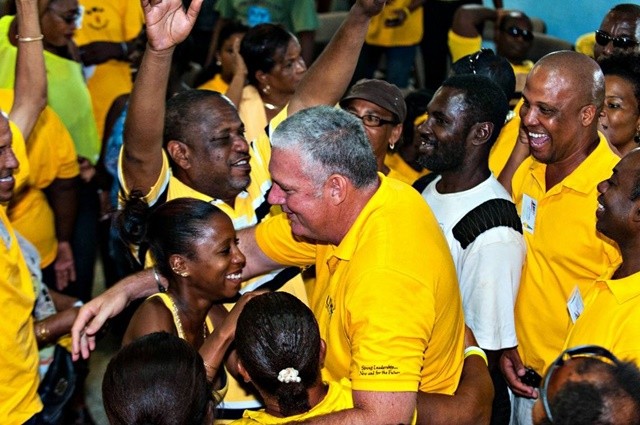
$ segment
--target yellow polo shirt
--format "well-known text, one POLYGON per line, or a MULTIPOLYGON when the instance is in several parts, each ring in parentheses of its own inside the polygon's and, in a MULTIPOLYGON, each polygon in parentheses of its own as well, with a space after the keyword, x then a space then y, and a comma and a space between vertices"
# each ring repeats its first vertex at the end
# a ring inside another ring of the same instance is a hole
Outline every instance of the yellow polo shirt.
POLYGON ((384 163, 390 170, 388 176, 404 182, 411 185, 419 178, 429 173, 429 170, 425 169, 421 171, 417 171, 403 160, 403 159, 399 153, 387 153, 385 156, 384 163))
POLYGON ((464 327, 461 301, 452 259, 446 242, 433 214, 420 195, 408 185, 379 174, 381 181, 379 188, 363 209, 339 245, 301 243, 294 240, 287 217, 281 214, 262 222, 256 229, 256 241, 266 255, 278 263, 303 266, 316 263, 316 283, 308 288, 309 303, 319 324, 320 332, 328 347, 324 366, 325 378, 333 381, 349 377, 353 390, 376 391, 419 391, 451 394, 456 390, 462 368, 464 327))
POLYGON ((515 308, 516 333, 519 341, 519 351, 524 364, 532 368, 541 375, 562 349, 571 325, 567 304, 575 287, 579 289, 583 297, 596 279, 619 262, 620 256, 616 247, 603 236, 596 232, 597 184, 610 176, 619 159, 610 149, 606 140, 601 136, 598 146, 569 176, 549 190, 545 189, 545 174, 546 166, 530 157, 521 164, 512 179, 513 199, 522 218, 524 210, 535 210, 533 225, 523 222, 523 230, 527 251, 515 308))
POLYGON ((595 284, 584 297, 584 310, 572 328, 565 343, 565 348, 588 344, 595 344, 605 347, 622 360, 633 361, 640 366, 640 272, 621 279, 610 279, 616 268, 611 268, 601 277, 596 280, 595 284))
POLYGON ((37 393, 39 381, 38 372, 39 356, 34 331, 34 323, 31 315, 36 299, 30 274, 19 247, 18 242, 4 210, 0 208, 0 309, 3 317, 0 323, 0 424, 22 424, 43 408, 37 393))
MULTIPOLYGON (((64 125, 52 108, 47 106, 41 114, 27 142, 25 157, 17 152, 24 150, 14 136, 14 150, 21 164, 19 174, 22 174, 23 165, 28 165, 30 170, 27 185, 19 184, 14 190, 14 197, 9 204, 8 215, 14 227, 37 248, 41 258, 40 268, 45 268, 55 260, 57 253, 57 241, 54 214, 43 191, 47 187, 56 179, 68 179, 78 176, 79 170, 76 153, 72 138, 64 125)), ((5 108, 13 102, 13 90, 0 89, 0 108, 5 108)))
POLYGON ((278 424, 284 424, 306 420, 318 416, 337 411, 348 409, 353 407, 352 394, 349 381, 344 379, 339 382, 328 382, 329 387, 326 395, 317 405, 313 407, 307 412, 300 414, 287 417, 275 417, 263 411, 265 410, 255 411, 245 411, 243 418, 232 422, 232 425, 278 424))

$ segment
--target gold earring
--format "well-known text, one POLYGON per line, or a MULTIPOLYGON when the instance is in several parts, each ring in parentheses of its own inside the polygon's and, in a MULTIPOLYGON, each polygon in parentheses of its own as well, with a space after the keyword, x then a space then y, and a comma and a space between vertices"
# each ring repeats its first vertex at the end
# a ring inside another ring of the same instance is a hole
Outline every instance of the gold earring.
POLYGON ((266 95, 269 95, 271 90, 270 86, 268 83, 266 86, 262 88, 262 92, 266 95))

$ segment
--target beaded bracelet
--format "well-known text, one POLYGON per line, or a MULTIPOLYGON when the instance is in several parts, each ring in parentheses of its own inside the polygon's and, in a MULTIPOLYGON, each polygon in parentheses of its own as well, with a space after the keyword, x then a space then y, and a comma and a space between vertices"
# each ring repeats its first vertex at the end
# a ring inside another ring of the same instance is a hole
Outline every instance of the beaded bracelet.
POLYGON ((464 351, 464 356, 465 360, 468 356, 475 355, 482 357, 487 365, 488 367, 488 360, 486 354, 480 347, 474 346, 468 346, 464 351))
POLYGON ((33 37, 21 37, 20 35, 16 35, 15 37, 18 42, 28 42, 39 41, 43 40, 44 37, 41 33, 39 36, 33 37))

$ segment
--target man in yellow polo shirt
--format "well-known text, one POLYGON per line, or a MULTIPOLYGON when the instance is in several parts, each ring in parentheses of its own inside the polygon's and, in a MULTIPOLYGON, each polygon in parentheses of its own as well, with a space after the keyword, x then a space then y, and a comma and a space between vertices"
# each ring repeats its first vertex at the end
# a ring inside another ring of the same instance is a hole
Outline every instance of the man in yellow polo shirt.
POLYGON ((594 231, 597 200, 596 184, 608 176, 618 159, 597 131, 598 119, 604 100, 604 77, 596 62, 578 52, 564 51, 550 54, 542 58, 529 74, 523 94, 524 102, 520 110, 521 128, 525 133, 532 154, 518 168, 512 180, 512 195, 522 221, 527 253, 515 307, 516 331, 519 347, 504 352, 500 365, 515 395, 514 409, 521 423, 530 423, 533 400, 538 395, 536 377, 541 375, 562 349, 571 323, 577 318, 573 312, 583 302, 582 298, 595 279, 618 261, 620 253, 607 239, 594 231))
POLYGON ((415 412, 417 391, 450 394, 455 392, 462 368, 463 336, 463 315, 453 262, 445 240, 431 211, 419 195, 408 186, 377 172, 375 158, 359 120, 347 112, 327 107, 316 107, 301 111, 285 120, 273 133, 270 168, 273 184, 269 197, 270 203, 281 206, 284 213, 266 220, 256 227, 239 232, 240 246, 248 257, 245 273, 252 275, 283 265, 316 265, 316 282, 307 288, 310 306, 318 321, 322 338, 327 341, 324 379, 337 380, 347 377, 351 380, 355 408, 330 415, 331 420, 346 423, 410 423, 415 412))
POLYGON ((637 218, 640 214, 640 181, 637 176, 640 172, 640 150, 636 149, 628 153, 615 167, 611 176, 598 185, 599 196, 598 203, 596 228, 603 234, 615 241, 620 249, 623 261, 619 267, 612 267, 596 281, 584 298, 584 309, 569 334, 564 347, 573 347, 578 345, 593 344, 605 347, 621 359, 633 361, 640 366, 640 267, 637 241, 640 235, 640 222, 637 218))

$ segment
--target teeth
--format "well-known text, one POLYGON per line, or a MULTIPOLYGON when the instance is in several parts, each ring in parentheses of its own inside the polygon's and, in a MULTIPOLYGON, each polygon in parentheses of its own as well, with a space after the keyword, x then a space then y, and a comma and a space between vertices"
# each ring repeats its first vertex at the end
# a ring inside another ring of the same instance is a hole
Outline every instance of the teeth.
POLYGON ((9 182, 13 181, 13 176, 11 175, 8 176, 3 178, 0 178, 0 182, 9 182))
POLYGON ((245 165, 249 162, 246 160, 240 160, 242 161, 238 161, 235 165, 245 165))
POLYGON ((534 138, 540 138, 545 136, 545 134, 529 132, 529 134, 528 132, 529 137, 534 138))
POLYGON ((242 276, 241 271, 240 273, 230 274, 225 277, 228 279, 234 280, 241 279, 242 276))
POLYGON ((605 209, 603 205, 599 203, 598 202, 597 209, 599 211, 604 211, 605 209))

